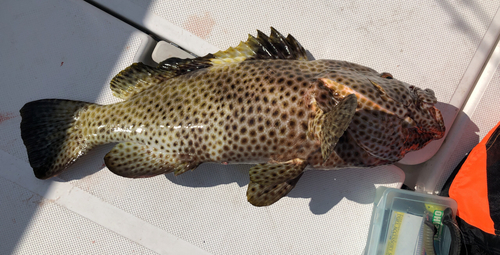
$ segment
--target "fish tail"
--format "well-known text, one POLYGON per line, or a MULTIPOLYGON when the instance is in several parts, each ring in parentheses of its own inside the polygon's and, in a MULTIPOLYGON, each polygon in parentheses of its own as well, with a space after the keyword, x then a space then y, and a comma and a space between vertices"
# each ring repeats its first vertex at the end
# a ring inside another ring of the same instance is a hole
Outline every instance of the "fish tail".
POLYGON ((78 158, 84 154, 89 149, 86 143, 85 138, 82 134, 82 130, 75 126, 75 122, 78 120, 80 112, 93 104, 79 101, 52 99, 44 99, 26 103, 20 111, 22 117, 21 126, 21 136, 26 147, 30 164, 34 171, 35 176, 40 179, 46 179, 54 176, 62 172, 78 158))

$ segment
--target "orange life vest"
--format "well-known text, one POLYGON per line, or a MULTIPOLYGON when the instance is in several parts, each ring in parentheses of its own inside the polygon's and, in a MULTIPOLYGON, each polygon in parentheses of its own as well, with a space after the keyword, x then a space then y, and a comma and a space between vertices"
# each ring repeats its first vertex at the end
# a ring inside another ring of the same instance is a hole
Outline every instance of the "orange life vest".
POLYGON ((500 234, 500 133, 500 121, 470 153, 451 184, 449 192, 449 196, 457 201, 458 207, 458 216, 467 223, 478 228, 487 233, 494 235, 500 234))

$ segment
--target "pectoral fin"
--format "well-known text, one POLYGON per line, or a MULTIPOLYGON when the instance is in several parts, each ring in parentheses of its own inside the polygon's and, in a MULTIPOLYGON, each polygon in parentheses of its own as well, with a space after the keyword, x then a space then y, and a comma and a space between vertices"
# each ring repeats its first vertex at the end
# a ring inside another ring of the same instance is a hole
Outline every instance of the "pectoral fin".
POLYGON ((131 178, 139 178, 150 177, 161 174, 173 172, 177 175, 193 169, 197 167, 198 163, 190 159, 188 155, 165 153, 158 150, 150 146, 137 144, 128 142, 129 143, 121 143, 115 146, 105 157, 105 163, 109 170, 118 175, 131 178))
POLYGON ((321 151, 323 160, 326 161, 329 157, 333 151, 339 139, 344 133, 350 124, 356 110, 357 104, 357 99, 354 94, 350 94, 343 99, 331 110, 327 112, 320 118, 321 132, 320 136, 321 138, 321 151))
POLYGON ((292 190, 302 175, 304 170, 307 165, 305 161, 299 159, 295 159, 284 163, 264 164, 260 164, 251 168, 250 171, 250 181, 247 192, 247 198, 250 203, 255 206, 265 206, 273 204, 292 190))

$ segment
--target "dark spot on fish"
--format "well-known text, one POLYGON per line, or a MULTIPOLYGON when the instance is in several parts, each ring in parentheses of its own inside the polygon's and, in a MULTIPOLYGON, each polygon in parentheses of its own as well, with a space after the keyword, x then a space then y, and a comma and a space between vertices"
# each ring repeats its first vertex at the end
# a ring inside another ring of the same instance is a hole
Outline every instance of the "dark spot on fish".
POLYGON ((255 120, 256 119, 252 118, 251 119, 250 118, 248 122, 249 126, 253 126, 255 124, 255 120))
POLYGON ((260 142, 264 142, 266 139, 267 138, 266 135, 261 135, 259 138, 260 142))
POLYGON ((287 121, 286 120, 288 117, 289 116, 285 113, 284 112, 281 116, 281 118, 283 121, 287 121))
POLYGON ((256 131, 255 130, 251 130, 249 133, 249 134, 251 137, 255 137, 256 135, 256 131))
POLYGON ((286 132, 286 127, 284 126, 282 127, 281 127, 279 131, 280 131, 280 135, 284 135, 286 132))
POLYGON ((307 131, 308 130, 308 126, 306 122, 303 121, 299 124, 301 125, 301 129, 304 131, 307 131))
POLYGON ((269 127, 271 126, 271 122, 268 118, 265 122, 265 124, 268 128, 269 127))
POLYGON ((276 119, 278 120, 275 120, 274 125, 276 127, 280 126, 280 120, 276 119))
POLYGON ((297 113, 297 116, 300 118, 302 118, 305 114, 304 110, 300 109, 297 113))
POLYGON ((307 136, 307 135, 303 133, 303 135, 302 133, 299 137, 300 140, 306 140, 307 136))

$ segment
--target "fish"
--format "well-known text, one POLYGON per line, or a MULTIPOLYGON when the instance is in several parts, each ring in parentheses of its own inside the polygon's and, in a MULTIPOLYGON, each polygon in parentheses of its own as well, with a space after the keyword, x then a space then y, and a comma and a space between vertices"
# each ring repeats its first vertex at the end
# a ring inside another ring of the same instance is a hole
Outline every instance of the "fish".
POLYGON ((249 171, 247 199, 253 206, 267 206, 273 204, 292 190, 307 169, 331 170, 354 167, 373 167, 397 162, 409 152, 420 149, 433 140, 441 139, 445 132, 443 117, 435 105, 437 100, 432 89, 422 89, 398 80, 388 73, 382 73, 358 64, 336 60, 310 60, 301 44, 291 34, 286 37, 272 27, 269 37, 257 29, 257 37, 249 35, 248 40, 226 50, 191 59, 169 58, 153 67, 140 63, 134 63, 117 74, 110 82, 110 90, 123 101, 107 105, 61 99, 43 99, 26 103, 21 110, 21 134, 34 175, 41 180, 58 175, 93 148, 101 144, 117 143, 104 157, 106 167, 117 175, 130 178, 141 178, 170 173, 181 174, 206 162, 215 162, 225 164, 255 164, 249 171))

